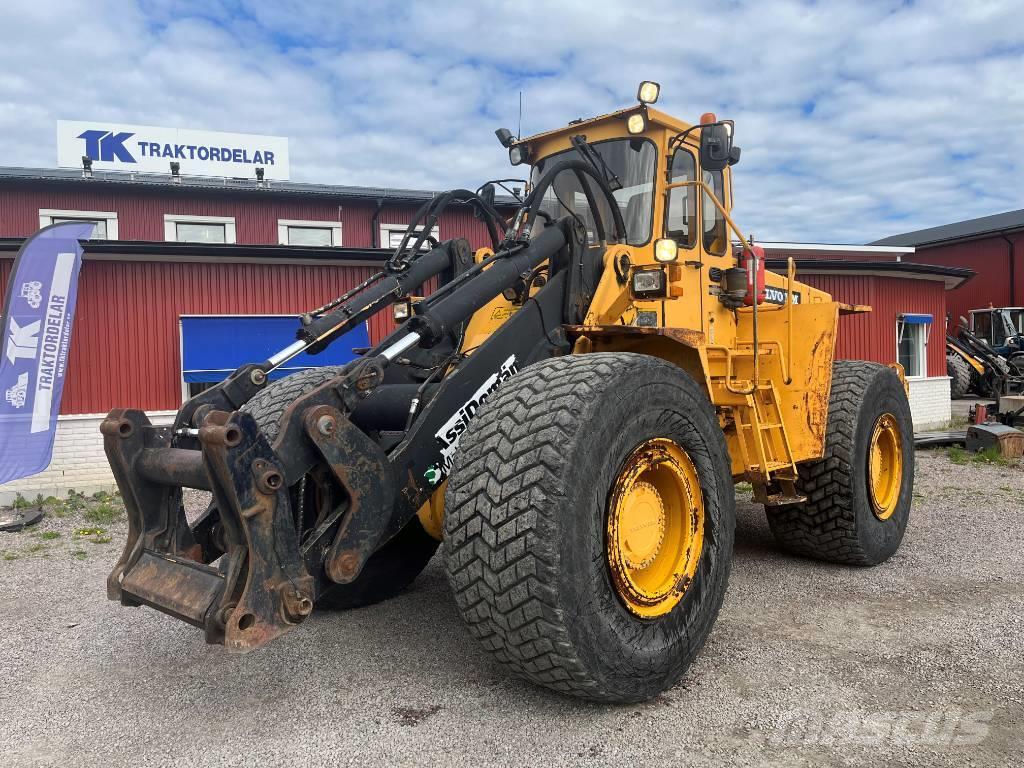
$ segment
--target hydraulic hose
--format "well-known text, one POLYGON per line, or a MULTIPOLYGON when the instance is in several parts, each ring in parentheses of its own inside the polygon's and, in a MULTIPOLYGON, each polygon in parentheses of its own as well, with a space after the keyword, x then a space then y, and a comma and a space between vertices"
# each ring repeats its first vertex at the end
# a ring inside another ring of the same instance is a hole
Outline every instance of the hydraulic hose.
POLYGON ((322 350, 332 340, 379 310, 386 304, 409 293, 418 286, 447 269, 455 262, 451 251, 460 241, 451 241, 447 244, 439 246, 411 261, 404 271, 388 273, 362 293, 328 313, 301 327, 296 334, 298 341, 311 345, 303 351, 315 354, 322 350))
POLYGON ((409 321, 409 329, 420 337, 419 343, 423 346, 430 347, 436 344, 448 334, 450 330, 463 322, 507 288, 513 286, 522 275, 526 275, 553 256, 567 244, 567 238, 561 226, 549 226, 526 247, 493 259, 489 266, 468 280, 455 291, 432 303, 409 321))
MULTIPOLYGON (((626 230, 620 209, 612 191, 606 180, 601 177, 590 162, 578 157, 562 158, 545 171, 533 190, 524 202, 523 207, 528 209, 528 222, 534 221, 548 189, 553 183, 558 174, 564 171, 573 171, 578 178, 582 173, 590 176, 604 195, 609 206, 615 227, 615 234, 618 242, 626 242, 626 230)), ((600 210, 593 210, 594 216, 599 238, 604 242, 605 234, 600 210)), ((595 204, 585 185, 580 182, 588 199, 588 204, 594 209, 595 204)))

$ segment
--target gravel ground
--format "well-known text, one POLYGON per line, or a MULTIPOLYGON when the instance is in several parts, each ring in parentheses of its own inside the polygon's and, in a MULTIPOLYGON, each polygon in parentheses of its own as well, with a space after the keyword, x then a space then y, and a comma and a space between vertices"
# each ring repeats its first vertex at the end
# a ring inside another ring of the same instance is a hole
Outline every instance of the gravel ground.
POLYGON ((239 657, 205 644, 199 631, 147 609, 126 609, 105 600, 104 578, 118 551, 124 523, 108 525, 114 543, 74 536, 82 521, 49 519, 43 526, 62 535, 46 541, 31 533, 0 534, 0 611, 5 618, 0 644, 0 766, 368 764, 679 765, 1017 765, 1024 745, 1024 560, 1020 534, 1024 500, 1023 469, 954 464, 938 452, 918 454, 918 483, 911 523, 902 549, 890 562, 869 571, 786 558, 775 549, 759 506, 741 502, 732 580, 724 608, 707 646, 679 686, 644 706, 595 706, 560 697, 507 677, 469 640, 455 612, 437 559, 410 592, 382 605, 345 613, 316 612, 303 626, 263 651, 239 657))

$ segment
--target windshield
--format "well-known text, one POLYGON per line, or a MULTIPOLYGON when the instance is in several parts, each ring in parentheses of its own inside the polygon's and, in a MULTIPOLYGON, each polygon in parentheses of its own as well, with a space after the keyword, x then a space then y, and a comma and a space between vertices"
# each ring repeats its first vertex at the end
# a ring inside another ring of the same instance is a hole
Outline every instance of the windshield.
POLYGON ((1024 310, 1020 309, 1012 309, 1007 310, 1010 323, 1017 335, 1024 335, 1024 310))
MULTIPOLYGON (((628 245, 642 245, 650 241, 653 218, 653 194, 656 169, 656 149, 651 141, 638 138, 623 138, 593 143, 593 147, 608 167, 611 186, 615 186, 614 177, 618 178, 623 188, 612 192, 625 223, 628 245)), ((580 219, 586 228, 591 243, 597 243, 597 233, 593 215, 579 177, 588 185, 599 209, 606 236, 613 237, 614 221, 604 196, 591 178, 586 175, 566 171, 559 174, 545 195, 540 209, 556 218, 566 215, 567 211, 580 219)), ((539 161, 533 168, 531 182, 535 185, 547 165, 578 152, 575 148, 551 155, 539 161)))

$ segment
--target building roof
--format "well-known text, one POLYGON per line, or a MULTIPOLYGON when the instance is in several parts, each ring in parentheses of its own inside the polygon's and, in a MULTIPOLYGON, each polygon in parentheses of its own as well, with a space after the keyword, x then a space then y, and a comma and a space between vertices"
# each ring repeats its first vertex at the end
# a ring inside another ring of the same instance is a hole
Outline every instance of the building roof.
MULTIPOLYGON (((218 244, 120 240, 114 241, 90 240, 82 241, 84 258, 102 260, 147 261, 216 261, 233 262, 286 261, 294 263, 381 263, 392 253, 392 249, 254 244, 218 244)), ((797 260, 797 274, 833 273, 889 276, 942 281, 948 290, 960 287, 976 273, 966 268, 933 265, 902 261, 866 261, 830 258, 801 258, 797 260)), ((13 258, 26 238, 0 238, 0 257, 13 258)), ((783 273, 787 267, 787 259, 767 257, 766 268, 783 273)))
POLYGON ((906 245, 925 246, 956 240, 970 239, 999 233, 1024 230, 1024 209, 1020 209, 982 217, 890 236, 875 241, 870 245, 902 246, 906 245))
MULTIPOLYGON (((93 170, 90 177, 84 176, 82 170, 65 168, 51 169, 8 167, 0 167, 0 182, 30 181, 80 185, 118 185, 169 190, 183 189, 268 195, 310 196, 356 199, 380 199, 391 202, 422 203, 438 195, 435 191, 340 185, 317 184, 291 181, 267 180, 261 185, 253 178, 231 177, 217 177, 182 175, 175 181, 171 174, 139 173, 93 170)), ((504 206, 516 205, 516 201, 509 195, 498 195, 495 203, 504 206)))
MULTIPOLYGON (((975 271, 964 268, 924 264, 902 261, 856 261, 844 259, 802 259, 796 260, 797 280, 803 274, 820 274, 829 273, 853 275, 862 275, 943 281, 946 290, 952 290, 961 286, 975 275, 975 271)), ((788 260, 770 257, 765 259, 765 266, 772 271, 783 272, 787 269, 788 260)))
POLYGON ((896 246, 840 244, 806 243, 784 242, 755 242, 769 254, 776 253, 799 252, 800 258, 832 255, 834 259, 836 254, 841 254, 845 256, 870 256, 874 255, 891 256, 896 260, 902 255, 915 252, 915 248, 911 246, 896 246))
MULTIPOLYGON (((382 262, 393 253, 392 249, 254 244, 191 243, 155 241, 100 240, 81 241, 84 259, 188 261, 241 261, 284 260, 295 262, 349 263, 354 262, 382 262)), ((0 238, 0 257, 14 257, 27 238, 0 238)))

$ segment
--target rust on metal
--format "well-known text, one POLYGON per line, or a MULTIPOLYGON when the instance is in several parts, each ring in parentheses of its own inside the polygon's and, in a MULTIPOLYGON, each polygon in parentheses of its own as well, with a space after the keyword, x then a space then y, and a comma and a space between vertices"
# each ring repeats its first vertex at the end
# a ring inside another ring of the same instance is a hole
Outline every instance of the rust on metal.
POLYGON ((390 464, 379 446, 331 406, 319 405, 308 409, 304 416, 305 431, 322 455, 333 475, 348 496, 348 508, 325 559, 325 570, 329 578, 336 583, 350 583, 358 576, 366 562, 379 545, 389 519, 387 512, 394 499, 394 485, 390 464), (325 431, 320 427, 328 423, 335 426, 325 431))
POLYGON ((688 347, 699 348, 706 343, 706 337, 703 332, 689 329, 661 327, 649 327, 614 325, 565 325, 564 329, 571 340, 581 336, 594 337, 625 336, 664 336, 688 347))

